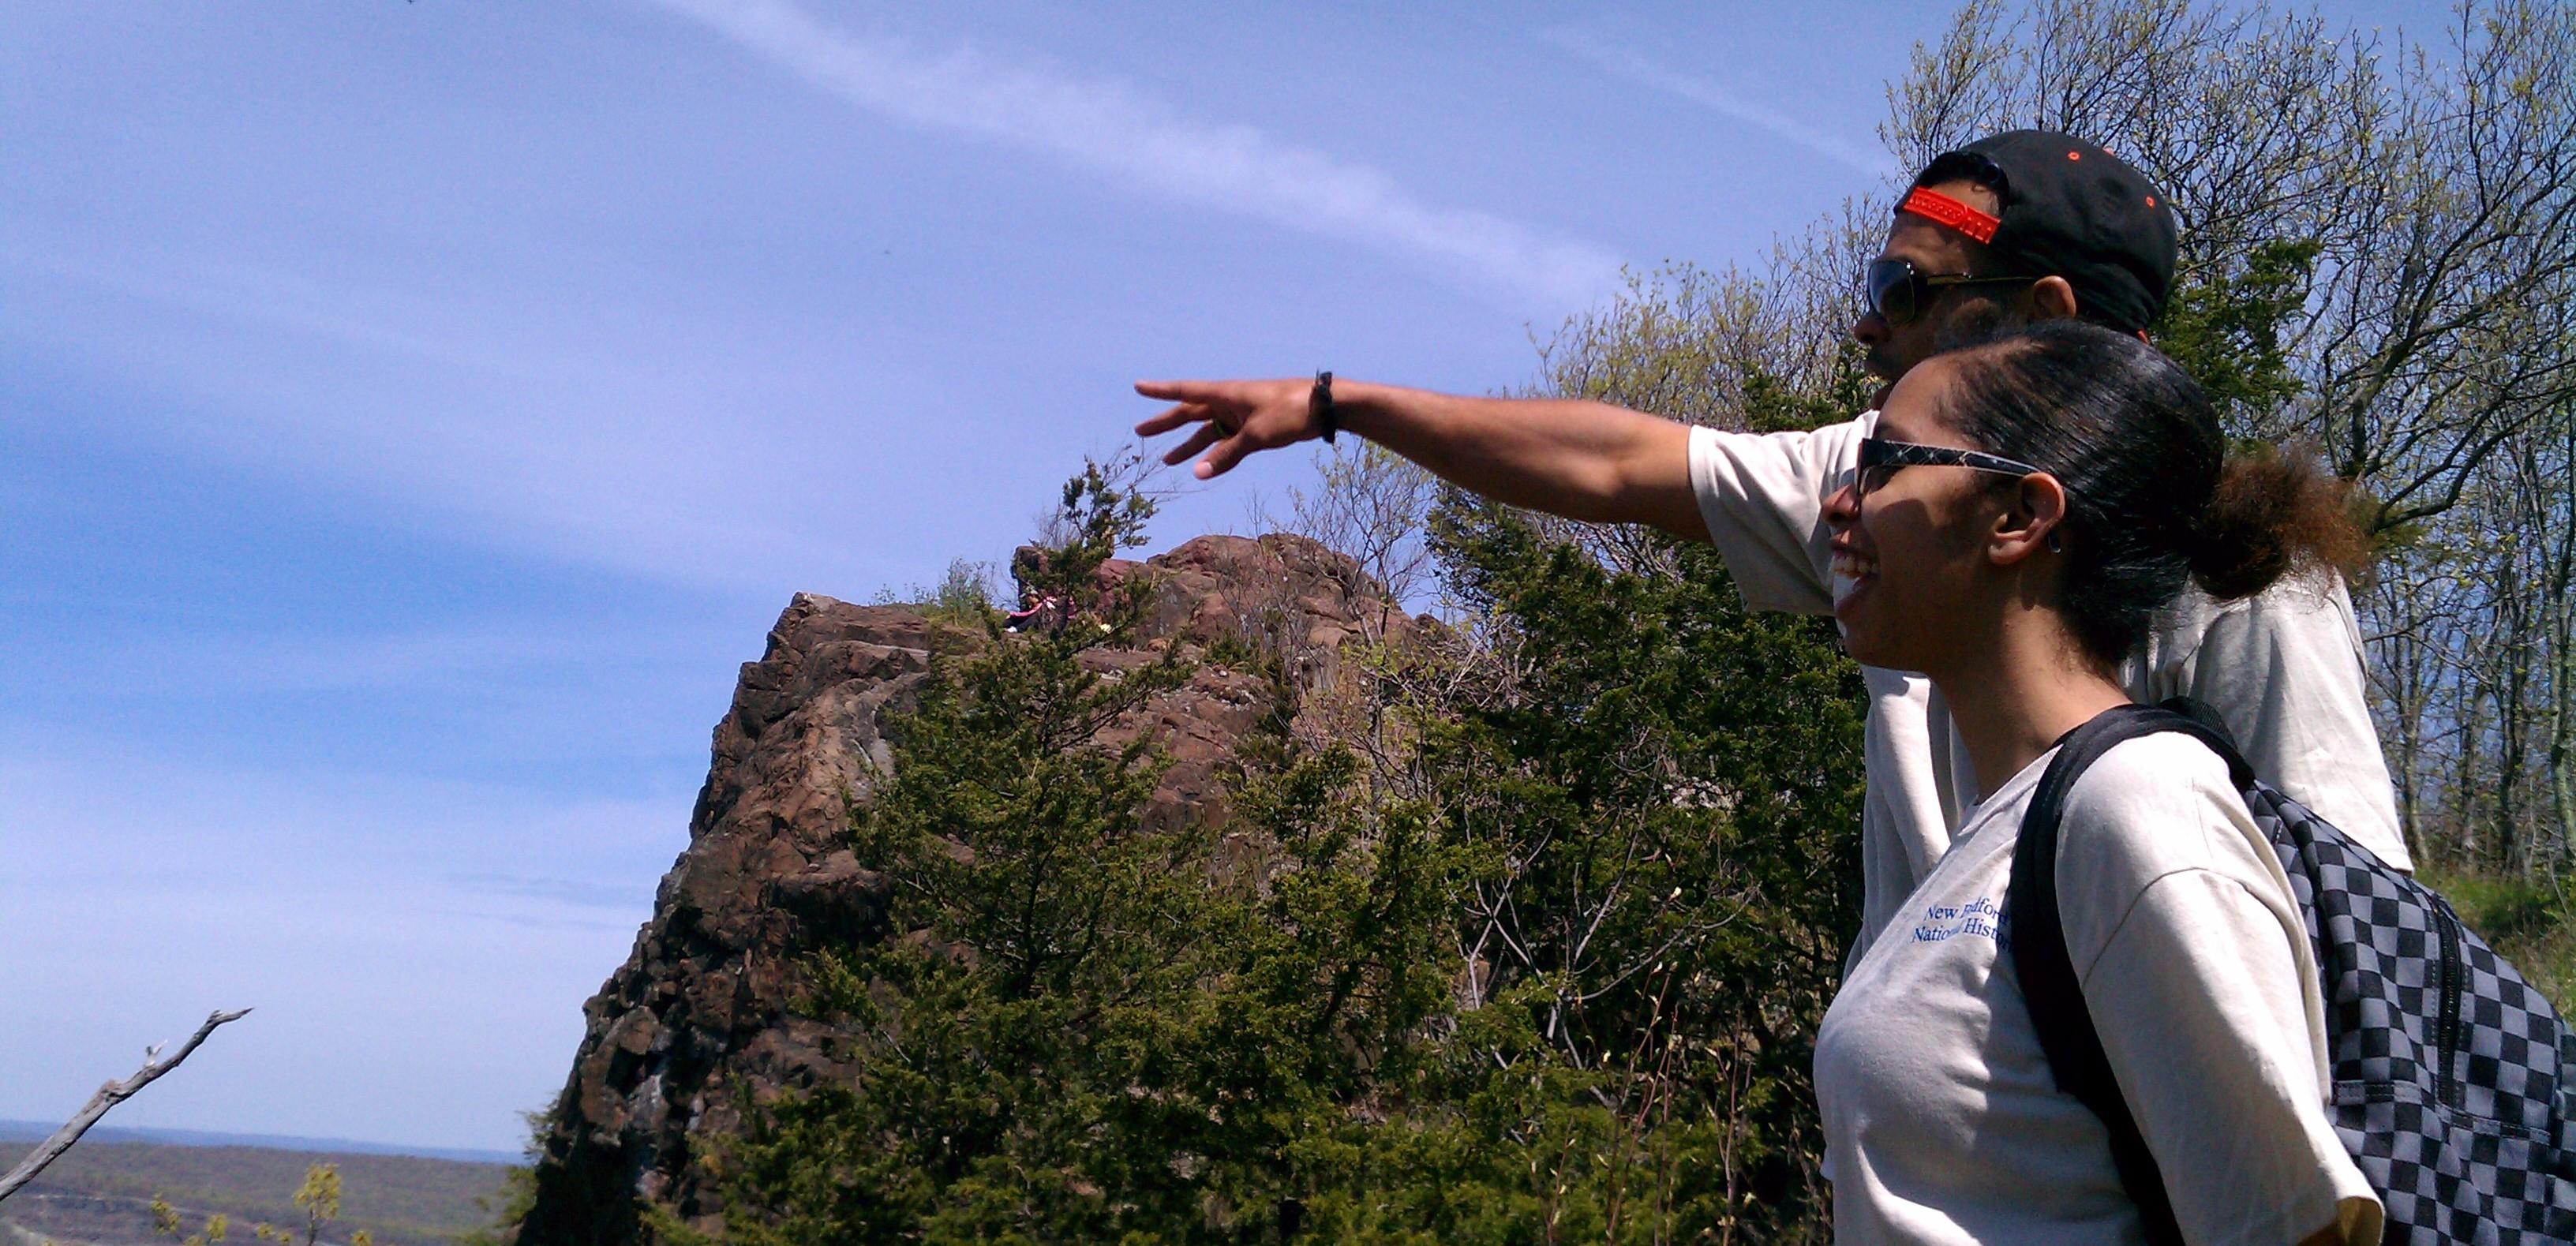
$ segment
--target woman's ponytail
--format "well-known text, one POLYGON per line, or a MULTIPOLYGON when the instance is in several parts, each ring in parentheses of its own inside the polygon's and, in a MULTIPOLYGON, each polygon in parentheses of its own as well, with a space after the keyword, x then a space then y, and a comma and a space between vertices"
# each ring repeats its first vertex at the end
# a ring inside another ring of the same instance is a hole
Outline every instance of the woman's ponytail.
POLYGON ((2306 453, 2231 454, 2223 465, 2217 487, 2191 530, 2186 551, 2193 580, 2215 600, 2233 600, 2257 594, 2295 569, 2331 568, 2349 577, 2357 574, 2367 556, 2367 541, 2350 515, 2348 483, 2321 470, 2306 453))

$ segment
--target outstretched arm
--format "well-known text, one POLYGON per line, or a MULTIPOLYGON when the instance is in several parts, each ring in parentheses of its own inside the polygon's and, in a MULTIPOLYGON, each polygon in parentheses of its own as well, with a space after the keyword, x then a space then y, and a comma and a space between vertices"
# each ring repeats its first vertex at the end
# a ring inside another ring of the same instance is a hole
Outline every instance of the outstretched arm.
MULTIPOLYGON (((1692 540, 1711 539, 1689 480, 1689 427, 1674 421, 1591 401, 1475 398, 1336 379, 1333 405, 1340 427, 1383 445, 1458 486, 1500 501, 1584 521, 1644 523, 1692 540)), ((1222 474, 1251 453, 1289 445, 1321 435, 1309 410, 1310 381, 1295 380, 1139 382, 1137 392, 1175 404, 1135 428, 1141 437, 1198 425, 1163 461, 1175 465, 1205 452, 1194 473, 1203 480, 1222 474)))

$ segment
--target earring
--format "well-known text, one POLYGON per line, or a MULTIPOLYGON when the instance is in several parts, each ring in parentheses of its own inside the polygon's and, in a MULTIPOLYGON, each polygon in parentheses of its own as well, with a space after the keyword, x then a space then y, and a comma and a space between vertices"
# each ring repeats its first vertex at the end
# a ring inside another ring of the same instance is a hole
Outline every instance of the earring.
POLYGON ((2045 545, 2048 551, 2055 553, 2063 552, 2060 538, 2058 533, 2052 530, 2045 538, 2045 545))

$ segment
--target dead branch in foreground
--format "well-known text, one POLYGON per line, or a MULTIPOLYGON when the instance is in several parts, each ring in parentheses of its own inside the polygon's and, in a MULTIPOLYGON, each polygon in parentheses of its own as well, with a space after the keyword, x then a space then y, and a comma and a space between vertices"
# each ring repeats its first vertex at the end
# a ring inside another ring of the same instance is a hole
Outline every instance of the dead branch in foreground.
POLYGON ((242 1018, 252 1010, 214 1011, 177 1050, 165 1058, 159 1056, 160 1046, 147 1049, 147 1062, 127 1080, 106 1082, 71 1120, 26 1156, 0 1180, 0 1200, 5 1200, 71 1147, 107 1111, 181 1063, 220 1025, 242 1018))

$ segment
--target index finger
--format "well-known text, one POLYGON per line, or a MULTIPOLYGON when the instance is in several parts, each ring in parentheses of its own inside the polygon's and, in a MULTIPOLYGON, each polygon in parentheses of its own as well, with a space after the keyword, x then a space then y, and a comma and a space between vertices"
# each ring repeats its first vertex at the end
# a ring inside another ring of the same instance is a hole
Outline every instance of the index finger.
POLYGON ((1137 424, 1134 431, 1139 436, 1154 436, 1196 420, 1210 420, 1212 414, 1206 407, 1182 402, 1137 424))
POLYGON ((1205 402, 1221 397, 1223 386, 1218 382, 1179 380, 1141 380, 1134 383, 1135 392, 1143 396, 1181 402, 1205 402))

